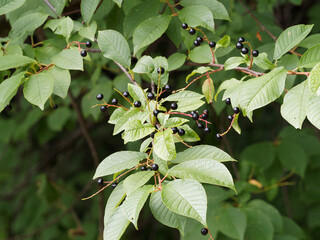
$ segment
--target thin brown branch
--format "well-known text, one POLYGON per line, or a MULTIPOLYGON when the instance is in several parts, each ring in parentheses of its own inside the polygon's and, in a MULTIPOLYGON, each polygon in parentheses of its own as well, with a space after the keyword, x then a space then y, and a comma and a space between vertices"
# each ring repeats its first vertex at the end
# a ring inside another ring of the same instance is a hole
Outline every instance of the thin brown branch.
POLYGON ((57 15, 57 17, 61 18, 59 17, 61 17, 57 12, 53 6, 49 1, 50 0, 44 0, 44 1, 52 11, 53 12, 57 15))
POLYGON ((131 76, 123 66, 119 63, 114 61, 114 62, 125 74, 134 85, 139 85, 137 83, 131 76))

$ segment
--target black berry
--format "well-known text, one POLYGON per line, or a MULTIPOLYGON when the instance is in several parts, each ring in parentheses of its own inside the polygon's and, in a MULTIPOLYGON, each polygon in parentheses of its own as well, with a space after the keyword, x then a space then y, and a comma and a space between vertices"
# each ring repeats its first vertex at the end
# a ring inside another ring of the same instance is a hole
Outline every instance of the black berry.
POLYGON ((99 178, 97 181, 98 185, 100 185, 100 186, 104 184, 104 182, 102 178, 99 178))
POLYGON ((100 101, 101 100, 104 98, 103 94, 99 93, 98 95, 97 93, 96 99, 100 101))
POLYGON ((208 233, 208 229, 206 228, 202 228, 201 231, 202 236, 203 235, 207 235, 208 233))
POLYGON ((231 105, 231 100, 232 99, 228 98, 226 100, 225 98, 225 102, 227 105, 231 105))
POLYGON ((111 100, 113 101, 111 101, 113 105, 117 105, 118 104, 118 100, 115 98, 113 99, 111 100))
POLYGON ((142 166, 140 170, 142 171, 146 171, 147 169, 147 167, 146 166, 142 166))
POLYGON ((217 45, 216 44, 214 41, 210 41, 209 44, 210 47, 213 48, 217 45))
POLYGON ((196 40, 201 43, 202 41, 203 43, 203 38, 199 36, 199 38, 198 36, 196 40))
POLYGON ((234 107, 233 110, 234 113, 237 114, 241 111, 240 110, 238 107, 234 107))
POLYGON ((208 115, 207 114, 203 114, 202 113, 201 118, 205 120, 208 119, 208 115))
POLYGON ((243 54, 247 54, 249 50, 247 49, 249 48, 243 47, 241 50, 242 55, 243 54))
POLYGON ((170 129, 173 131, 173 135, 174 134, 178 132, 178 128, 177 127, 174 127, 170 129))
POLYGON ((111 185, 113 189, 115 189, 117 185, 117 183, 112 183, 112 185, 111 185))
POLYGON ((198 120, 199 119, 199 115, 196 113, 192 115, 192 117, 194 120, 198 120))
POLYGON ((242 49, 243 47, 243 46, 242 42, 238 42, 236 45, 237 50, 238 49, 242 49))
POLYGON ((204 111, 203 109, 203 113, 206 115, 209 115, 209 111, 206 109, 204 111))
POLYGON ((196 33, 195 29, 191 28, 190 27, 189 34, 194 35, 196 33))
POLYGON ((188 28, 188 24, 186 23, 182 23, 181 27, 184 29, 187 29, 188 28))
POLYGON ((210 133, 211 131, 207 126, 204 130, 205 133, 210 133))
POLYGON ((158 75, 159 74, 163 74, 165 71, 163 67, 159 67, 157 70, 158 75))
POLYGON ((229 117, 227 117, 229 121, 232 121, 233 120, 233 116, 229 115, 227 116, 229 117))
POLYGON ((126 91, 124 93, 123 91, 123 96, 127 98, 128 97, 131 95, 126 91))
POLYGON ((135 101, 134 104, 134 106, 138 108, 141 107, 141 102, 139 101, 135 101))
POLYGON ((192 115, 196 113, 196 111, 191 111, 190 114, 192 115))
POLYGON ((218 133, 217 132, 216 137, 218 140, 222 140, 222 138, 220 134, 218 133))
POLYGON ((82 50, 80 53, 80 54, 82 57, 86 57, 87 55, 87 51, 86 50, 82 50))
POLYGON ((150 93, 147 94, 147 98, 150 100, 153 100, 154 98, 154 94, 150 92, 150 93))
POLYGON ((159 110, 157 110, 157 109, 153 111, 153 114, 156 118, 159 113, 160 113, 159 110))
POLYGON ((241 43, 245 42, 245 39, 243 37, 239 37, 238 42, 242 42, 241 43))
MULTIPOLYGON (((53 109, 57 109, 58 107, 57 103, 56 105, 55 103, 52 107, 53 109)), ((11 106, 10 105, 10 107, 11 107, 11 106)), ((11 111, 11 108, 10 109, 11 111)))
POLYGON ((179 135, 181 136, 185 135, 185 130, 183 129, 179 129, 178 132, 179 135))
POLYGON ((105 112, 107 109, 107 107, 105 106, 101 106, 100 109, 101 112, 105 112))
POLYGON ((170 85, 168 84, 167 83, 164 87, 164 88, 167 92, 171 92, 171 90, 172 90, 170 85))
POLYGON ((195 47, 196 46, 200 46, 200 42, 196 40, 194 42, 195 47))
POLYGON ((259 51, 257 50, 253 50, 252 53, 253 58, 254 57, 258 57, 259 53, 259 51))
POLYGON ((172 110, 176 110, 178 107, 177 103, 174 102, 170 104, 172 105, 170 106, 172 110))
POLYGON ((86 47, 88 48, 92 47, 92 43, 89 41, 86 42, 86 47))
POLYGON ((200 123, 198 123, 197 127, 200 129, 204 128, 204 125, 200 123))
POLYGON ((154 163, 154 165, 153 163, 151 167, 152 169, 152 170, 156 171, 160 168, 159 167, 158 165, 154 163))
POLYGON ((155 134, 153 131, 150 135, 150 136, 153 140, 155 134))

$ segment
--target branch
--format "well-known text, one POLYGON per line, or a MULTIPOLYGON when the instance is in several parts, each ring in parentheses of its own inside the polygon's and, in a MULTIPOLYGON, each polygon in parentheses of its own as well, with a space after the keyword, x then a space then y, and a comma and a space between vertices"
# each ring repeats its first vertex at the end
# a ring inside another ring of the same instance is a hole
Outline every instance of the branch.
POLYGON ((58 17, 60 18, 62 16, 58 16, 60 15, 58 14, 53 6, 49 1, 50 0, 44 0, 44 1, 48 6, 57 16, 58 17))
POLYGON ((131 76, 123 66, 119 63, 114 61, 114 62, 125 74, 134 85, 139 85, 137 83, 131 76))

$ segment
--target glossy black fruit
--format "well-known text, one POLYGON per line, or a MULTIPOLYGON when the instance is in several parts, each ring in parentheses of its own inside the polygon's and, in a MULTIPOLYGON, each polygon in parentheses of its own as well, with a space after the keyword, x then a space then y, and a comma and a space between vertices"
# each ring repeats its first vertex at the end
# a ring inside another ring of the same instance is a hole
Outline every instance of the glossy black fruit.
POLYGON ((196 111, 191 111, 190 114, 192 115, 196 113, 196 111))
POLYGON ((245 38, 241 37, 239 37, 238 42, 242 42, 241 43, 245 42, 245 38))
MULTIPOLYGON (((53 109, 57 109, 58 107, 57 103, 56 105, 55 103, 52 107, 53 109)), ((10 109, 12 108, 10 104, 9 107, 10 105, 9 109, 12 110, 10 109)))
POLYGON ((154 94, 150 92, 150 93, 147 94, 147 98, 150 100, 153 100, 155 96, 154 95, 154 94))
POLYGON ((104 183, 103 179, 101 178, 100 177, 97 181, 98 185, 103 185, 104 183))
POLYGON ((113 101, 111 101, 113 105, 117 105, 118 104, 118 100, 115 98, 113 99, 111 100, 113 101))
POLYGON ((208 233, 208 229, 206 228, 202 228, 201 231, 202 236, 203 235, 207 235, 208 233))
POLYGON ((97 93, 96 99, 100 101, 101 100, 104 98, 103 94, 99 93, 98 95, 97 93))
POLYGON ((200 46, 200 42, 196 40, 195 40, 193 44, 196 46, 200 46))
POLYGON ((198 120, 199 119, 199 115, 196 113, 192 115, 192 117, 194 120, 198 120))
POLYGON ((229 115, 227 116, 229 117, 227 117, 230 122, 233 120, 233 116, 229 115))
POLYGON ((129 92, 125 91, 124 93, 123 91, 123 96, 127 98, 128 97, 130 96, 129 92))
POLYGON ((203 43, 203 38, 199 36, 199 38, 198 36, 196 40, 201 43, 202 41, 203 43))
POLYGON ((172 110, 176 110, 178 107, 177 103, 173 102, 173 104, 172 102, 170 106, 172 110))
POLYGON ((209 115, 209 111, 206 109, 204 111, 203 109, 203 113, 206 115, 209 115))
POLYGON ((231 100, 232 99, 228 98, 226 100, 225 98, 225 102, 227 105, 231 105, 231 100))
POLYGON ((156 109, 156 110, 153 111, 153 114, 156 118, 157 116, 160 112, 160 111, 156 109))
POLYGON ((207 120, 208 119, 208 115, 206 114, 202 114, 201 117, 202 119, 207 120))
POLYGON ((150 135, 150 136, 153 140, 155 133, 156 132, 152 132, 150 135))
POLYGON ((88 48, 92 47, 92 43, 89 41, 86 42, 86 47, 88 48))
POLYGON ((186 23, 182 23, 181 27, 184 29, 187 29, 188 28, 188 24, 186 23))
POLYGON ((192 28, 189 29, 189 34, 194 35, 196 32, 196 30, 192 28))
POLYGON ((146 166, 142 166, 140 170, 142 171, 146 171, 147 169, 147 167, 146 166))
POLYGON ((170 85, 168 84, 167 83, 164 87, 164 88, 167 92, 171 92, 171 90, 172 90, 170 85))
POLYGON ((161 67, 157 69, 157 73, 159 74, 163 74, 165 71, 163 67, 161 67))
POLYGON ((222 136, 218 133, 217 132, 216 137, 218 140, 222 140, 222 136))
POLYGON ((135 101, 134 104, 134 106, 138 108, 141 107, 141 102, 139 101, 135 101))
POLYGON ((178 128, 176 127, 172 127, 171 130, 173 131, 173 135, 174 134, 178 132, 178 128))
POLYGON ((107 109, 107 107, 105 106, 101 106, 100 109, 101 112, 105 112, 107 109))
POLYGON ((115 189, 117 185, 117 183, 112 183, 112 185, 111 185, 113 189, 115 189))
POLYGON ((252 53, 253 58, 254 57, 258 57, 259 53, 259 51, 257 50, 253 50, 252 53))
POLYGON ((160 168, 159 167, 158 165, 154 163, 154 165, 153 163, 151 167, 152 169, 152 170, 156 171, 160 168))
POLYGON ((80 53, 80 54, 82 57, 86 57, 87 55, 87 51, 86 50, 82 50, 80 53))
POLYGON ((197 127, 200 129, 204 128, 204 125, 200 123, 199 124, 198 122, 197 127))
POLYGON ((240 110, 238 107, 234 107, 233 110, 234 113, 237 114, 241 111, 240 110))
POLYGON ((209 44, 210 47, 213 48, 217 45, 216 44, 214 41, 210 41, 209 44))
POLYGON ((178 132, 179 135, 181 136, 185 135, 185 130, 183 129, 179 129, 178 132))
POLYGON ((249 48, 243 47, 241 50, 242 55, 243 54, 247 54, 249 50, 247 49, 249 48))
POLYGON ((206 133, 210 133, 211 131, 211 129, 207 127, 204 129, 205 134, 206 133))
POLYGON ((242 49, 243 48, 243 44, 240 42, 239 41, 236 45, 237 50, 238 49, 242 49))

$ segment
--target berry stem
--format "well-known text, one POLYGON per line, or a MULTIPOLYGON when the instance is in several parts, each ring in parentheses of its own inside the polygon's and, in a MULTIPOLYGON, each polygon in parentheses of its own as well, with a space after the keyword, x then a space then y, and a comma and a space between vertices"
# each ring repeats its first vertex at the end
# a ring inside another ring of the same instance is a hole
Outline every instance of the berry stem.
POLYGON ((233 118, 231 122, 229 127, 228 128, 225 132, 220 134, 221 138, 223 136, 229 132, 232 126, 235 119, 235 116, 238 114, 233 114, 233 118))
MULTIPOLYGON (((209 44, 210 41, 209 40, 205 33, 200 29, 198 28, 193 28, 198 31, 203 35, 203 39, 209 44)), ((215 63, 214 51, 213 48, 210 48, 212 55, 213 58, 212 63, 215 63)))
MULTIPOLYGON (((168 112, 165 114, 176 114, 183 115, 189 117, 193 118, 192 117, 192 115, 190 114, 188 114, 180 112, 168 112)), ((200 120, 206 123, 207 124, 212 124, 212 123, 206 120, 201 118, 200 116, 198 120, 200 120)))
POLYGON ((121 96, 133 106, 135 105, 127 98, 118 90, 115 88, 113 89, 118 92, 121 96))

